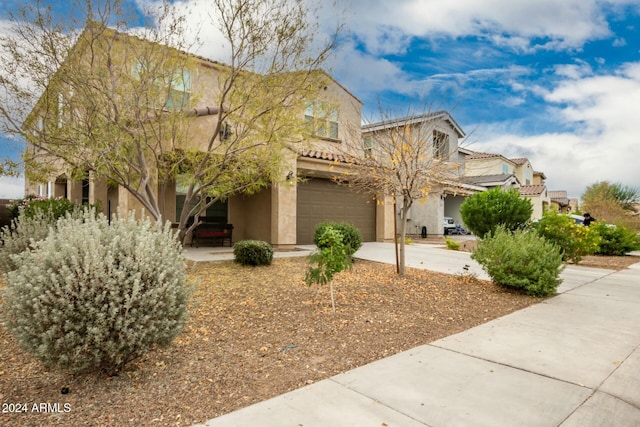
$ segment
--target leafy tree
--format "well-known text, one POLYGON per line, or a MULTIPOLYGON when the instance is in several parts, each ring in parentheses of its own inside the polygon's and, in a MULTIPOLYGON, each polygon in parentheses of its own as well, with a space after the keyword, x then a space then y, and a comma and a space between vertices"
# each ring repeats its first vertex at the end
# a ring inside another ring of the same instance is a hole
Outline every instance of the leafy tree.
POLYGON ((523 226, 530 220, 532 212, 532 205, 530 200, 520 198, 519 193, 516 189, 504 190, 496 187, 486 191, 477 193, 471 196, 464 201, 461 206, 460 211, 463 222, 467 225, 471 232, 480 238, 484 238, 487 234, 492 235, 498 226, 502 226, 511 231, 515 230, 523 226))
POLYGON ((621 224, 631 229, 640 231, 640 218, 631 214, 635 212, 635 208, 640 202, 640 190, 617 183, 610 183, 607 181, 601 181, 588 186, 582 196, 581 211, 588 212, 598 220, 617 224, 621 224))
POLYGON ((332 40, 323 44, 314 39, 316 25, 311 22, 314 15, 303 2, 283 0, 213 0, 209 17, 221 32, 231 53, 228 64, 215 63, 185 53, 192 47, 186 35, 185 21, 167 0, 145 12, 143 26, 128 13, 124 0, 77 0, 71 17, 55 17, 51 9, 36 1, 11 18, 12 29, 0 42, 6 54, 0 67, 0 115, 3 131, 27 142, 26 174, 33 182, 44 181, 63 167, 68 176, 77 178, 87 173, 123 187, 156 219, 161 217, 167 187, 177 179, 187 188, 184 209, 179 221, 180 236, 184 238, 189 218, 217 201, 238 193, 258 191, 281 177, 282 157, 286 143, 303 140, 303 102, 320 87, 327 75, 317 71, 333 44, 332 40), (190 93, 186 89, 204 61, 212 79, 190 93), (206 115, 200 126, 208 136, 194 143, 190 131, 196 116, 206 115))
MULTIPOLYGON (((450 158, 450 150, 447 134, 437 131, 449 117, 448 113, 441 111, 428 111, 397 118, 381 108, 380 115, 383 119, 379 124, 366 129, 365 153, 362 157, 363 145, 345 147, 345 155, 350 156, 358 155, 342 179, 351 187, 361 192, 393 196, 395 201, 400 206, 399 255, 399 275, 405 275, 405 263, 406 225, 410 209, 416 202, 423 203, 429 198, 431 193, 455 177, 458 165, 450 158)), ((353 138, 360 144, 361 138, 353 138)))

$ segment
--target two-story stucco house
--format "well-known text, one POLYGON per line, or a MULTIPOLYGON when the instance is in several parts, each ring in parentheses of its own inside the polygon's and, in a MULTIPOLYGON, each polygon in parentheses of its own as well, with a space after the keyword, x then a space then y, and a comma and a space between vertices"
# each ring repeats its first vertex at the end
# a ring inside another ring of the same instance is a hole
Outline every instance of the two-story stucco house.
POLYGON ((499 154, 476 152, 470 152, 465 159, 465 173, 464 182, 489 188, 499 187, 503 189, 515 188, 519 190, 521 197, 529 199, 532 203, 533 210, 531 219, 538 219, 542 217, 543 213, 550 205, 550 198, 544 181, 545 177, 544 173, 534 170, 528 158, 516 158, 510 159, 499 154))
MULTIPOLYGON (((235 194, 210 206, 202 215, 220 217, 233 226, 233 241, 248 239, 264 240, 279 248, 292 248, 295 244, 312 244, 314 228, 318 222, 329 220, 345 220, 360 228, 365 241, 385 240, 393 238, 393 213, 390 207, 377 204, 371 196, 355 193, 347 186, 339 185, 332 179, 344 169, 343 146, 361 146, 361 112, 362 102, 336 81, 327 75, 323 85, 307 99, 304 108, 300 109, 298 118, 308 124, 308 134, 305 143, 291 142, 282 155, 283 176, 267 187, 250 195, 235 194), (358 141, 352 144, 345 144, 350 139, 358 141)), ((65 197, 77 203, 99 203, 103 212, 110 215, 118 209, 140 211, 144 206, 123 186, 114 184, 90 169, 80 174, 61 159, 55 159, 55 165, 46 176, 26 180, 26 193, 49 197, 65 197)), ((190 69, 181 72, 180 83, 173 88, 180 93, 172 94, 172 99, 195 101, 185 112, 189 117, 181 134, 184 150, 199 150, 206 145, 216 127, 219 109, 212 108, 219 94, 218 79, 226 66, 204 58, 190 56, 190 69)), ((158 201, 163 219, 176 222, 185 207, 185 188, 175 176, 162 180, 156 175, 149 190, 158 201)), ((61 116, 41 115, 36 106, 30 120, 44 127, 52 125, 47 120, 60 120, 61 116)), ((133 70, 134 79, 139 68, 125 63, 124 68, 133 70)), ((352 155, 365 155, 363 151, 352 155)))
MULTIPOLYGON (((372 123, 363 126, 362 132, 365 149, 371 149, 371 145, 381 138, 389 137, 396 129, 406 127, 414 129, 411 133, 418 136, 427 149, 423 152, 427 162, 433 159, 449 164, 451 173, 447 173, 447 177, 438 179, 430 189, 428 196, 421 200, 416 200, 408 211, 407 220, 407 235, 422 236, 425 232, 429 236, 441 236, 445 234, 444 225, 444 217, 452 217, 456 223, 461 224, 460 207, 466 197, 476 192, 486 190, 480 186, 463 182, 459 179, 464 175, 464 164, 465 150, 459 147, 459 140, 465 137, 465 133, 448 111, 436 111, 423 114, 372 123)), ((399 208, 396 214, 398 220, 401 216, 401 212, 399 208)))

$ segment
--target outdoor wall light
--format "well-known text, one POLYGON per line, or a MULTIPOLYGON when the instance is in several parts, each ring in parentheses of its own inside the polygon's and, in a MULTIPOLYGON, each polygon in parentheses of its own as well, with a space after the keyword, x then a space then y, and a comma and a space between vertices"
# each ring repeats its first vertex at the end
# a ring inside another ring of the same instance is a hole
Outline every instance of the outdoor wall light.
POLYGON ((293 171, 289 171, 286 176, 286 180, 288 181, 292 179, 294 175, 294 172, 293 171))

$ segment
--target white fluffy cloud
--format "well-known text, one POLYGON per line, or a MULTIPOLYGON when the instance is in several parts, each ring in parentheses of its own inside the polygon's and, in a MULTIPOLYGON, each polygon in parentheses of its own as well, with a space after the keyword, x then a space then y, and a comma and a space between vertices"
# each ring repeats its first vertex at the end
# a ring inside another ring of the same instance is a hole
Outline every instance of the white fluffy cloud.
POLYGON ((449 37, 476 36, 492 38, 495 43, 523 50, 532 48, 531 41, 535 39, 538 48, 552 49, 575 48, 582 46, 585 41, 601 38, 610 34, 607 22, 604 18, 603 7, 628 3, 637 5, 637 1, 557 0, 522 1, 502 0, 461 0, 455 1, 427 0, 402 0, 391 2, 360 0, 352 0, 351 9, 358 12, 358 18, 352 30, 358 34, 371 52, 393 52, 405 48, 408 37, 432 37, 445 36, 449 37))
POLYGON ((547 94, 546 98, 549 102, 558 106, 555 110, 567 123, 575 125, 574 133, 543 133, 532 137, 500 132, 500 126, 493 127, 494 135, 484 135, 483 140, 470 149, 501 153, 509 157, 527 156, 535 169, 543 171, 548 177, 547 184, 550 189, 565 189, 576 198, 582 194, 586 186, 598 181, 606 180, 636 187, 640 186, 640 171, 636 163, 640 156, 640 145, 637 141, 637 105, 640 105, 640 62, 624 65, 615 75, 579 77, 565 80, 547 94))

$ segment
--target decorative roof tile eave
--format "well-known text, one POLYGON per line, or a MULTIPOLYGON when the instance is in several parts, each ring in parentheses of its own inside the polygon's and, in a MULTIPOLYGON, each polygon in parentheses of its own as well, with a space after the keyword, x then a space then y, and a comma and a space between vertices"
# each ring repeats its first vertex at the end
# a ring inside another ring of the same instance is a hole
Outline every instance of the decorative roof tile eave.
POLYGON ((568 198, 568 195, 566 191, 562 190, 550 190, 549 192, 549 196, 552 198, 568 198))
POLYGON ((548 192, 549 197, 552 202, 556 203, 562 207, 569 206, 570 203, 567 191, 563 190, 554 190, 548 192))
POLYGON ((349 158, 344 155, 326 152, 315 150, 300 150, 298 154, 302 157, 315 159, 348 164, 358 164, 357 159, 353 158, 349 158))
POLYGON ((488 159, 492 159, 496 158, 504 160, 513 164, 516 165, 516 163, 511 159, 509 159, 500 154, 489 153, 479 152, 473 152, 473 153, 467 156, 465 160, 467 161, 480 160, 488 159))
POLYGON ((448 121, 461 138, 465 137, 466 135, 462 129, 449 112, 442 110, 423 114, 404 117, 376 122, 363 125, 362 130, 363 133, 379 131, 401 126, 416 124, 429 120, 440 119, 448 121))
POLYGON ((509 159, 515 164, 518 165, 522 165, 530 161, 526 158, 511 158, 513 159, 509 159))
POLYGON ((526 196, 539 196, 545 191, 546 187, 544 184, 536 184, 534 185, 524 185, 520 186, 519 190, 521 195, 526 196))

